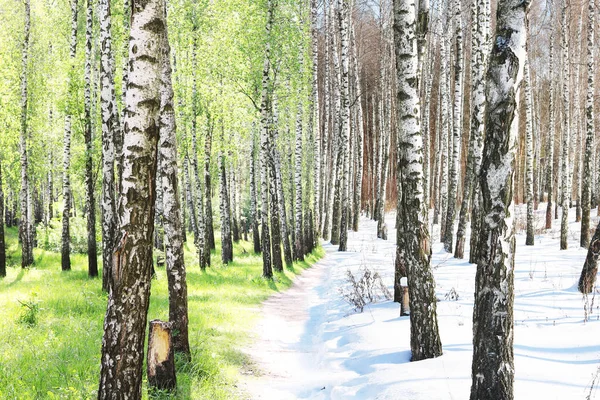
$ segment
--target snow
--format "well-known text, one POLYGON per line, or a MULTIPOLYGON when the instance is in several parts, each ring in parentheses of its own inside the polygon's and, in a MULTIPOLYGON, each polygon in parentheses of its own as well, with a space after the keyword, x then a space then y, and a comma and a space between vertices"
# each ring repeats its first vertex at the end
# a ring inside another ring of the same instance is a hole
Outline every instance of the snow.
MULTIPOLYGON (((349 232, 348 253, 337 252, 337 246, 323 243, 328 255, 316 265, 299 277, 292 288, 269 299, 263 305, 262 318, 255 330, 256 342, 246 351, 256 363, 259 375, 241 377, 241 388, 253 399, 376 399, 447 400, 468 398, 471 384, 472 320, 475 266, 468 263, 469 237, 465 250, 465 260, 458 260, 444 251, 439 239, 439 225, 434 227, 432 264, 436 281, 438 319, 444 355, 436 359, 410 363, 410 330, 408 317, 399 317, 399 305, 390 301, 368 305, 362 313, 354 313, 351 306, 342 300, 338 289, 345 286, 345 274, 348 269, 354 272, 365 266, 380 273, 389 288, 393 289, 393 261, 395 254, 395 233, 391 228, 388 242, 376 238, 376 222, 361 217, 359 232, 349 232), (452 288, 460 295, 456 302, 445 298, 452 288)), ((535 246, 525 246, 525 205, 516 207, 517 226, 523 228, 516 236, 517 244, 515 271, 515 399, 585 399, 600 362, 600 316, 599 299, 589 299, 593 306, 589 321, 584 322, 584 301, 577 289, 577 282, 587 251, 579 247, 579 223, 574 222, 575 211, 570 212, 569 250, 559 251, 560 220, 554 220, 553 229, 535 237, 535 246)), ((540 204, 534 218, 538 228, 544 224, 545 204, 540 204)), ((394 227, 395 214, 386 215, 388 227, 394 227)), ((592 227, 597 223, 596 211, 592 210, 592 227)), ((591 398, 600 398, 594 391, 591 398)))

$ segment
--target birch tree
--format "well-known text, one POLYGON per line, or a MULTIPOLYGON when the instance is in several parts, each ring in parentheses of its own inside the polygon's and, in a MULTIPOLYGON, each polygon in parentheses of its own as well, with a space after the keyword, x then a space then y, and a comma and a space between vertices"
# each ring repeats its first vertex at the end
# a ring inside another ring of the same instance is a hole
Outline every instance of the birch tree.
POLYGON ((462 21, 461 15, 462 9, 460 0, 455 0, 454 5, 455 17, 454 17, 456 45, 455 54, 454 83, 453 127, 452 148, 452 155, 449 164, 449 179, 448 198, 445 229, 443 239, 445 251, 451 253, 453 246, 454 224, 456 213, 457 192, 458 186, 460 153, 462 132, 463 84, 463 52, 462 21))
POLYGON ((522 79, 526 54, 528 1, 514 0, 500 0, 498 4, 495 40, 491 51, 487 77, 486 96, 488 100, 485 116, 485 141, 480 178, 483 218, 479 234, 479 253, 476 276, 473 324, 474 333, 473 346, 471 400, 513 400, 514 366, 513 343, 514 260, 515 240, 514 233, 513 174, 519 123, 518 112, 518 89, 522 79))
POLYGON ((102 230, 103 262, 103 290, 108 291, 112 283, 113 254, 116 243, 115 235, 117 230, 115 166, 115 145, 121 136, 115 92, 114 73, 115 69, 112 51, 111 24, 111 9, 109 0, 99 0, 99 6, 101 57, 100 69, 101 89, 100 97, 101 107, 102 129, 102 180, 103 184, 102 191, 102 230))
POLYGON ((526 245, 530 246, 534 246, 534 235, 535 231, 533 213, 534 215, 533 170, 533 114, 533 97, 531 91, 532 82, 531 81, 531 75, 529 66, 528 57, 526 57, 524 69, 525 99, 526 121, 526 180, 525 184, 526 188, 527 215, 526 230, 526 245))
POLYGON ((399 224, 397 232, 397 240, 398 258, 408 274, 408 281, 410 305, 411 337, 411 361, 442 356, 442 347, 438 330, 436 310, 435 285, 430 263, 431 255, 430 239, 424 214, 426 209, 423 200, 423 184, 422 137, 420 122, 420 108, 417 90, 417 66, 418 62, 416 36, 416 10, 414 0, 393 0, 393 22, 397 83, 396 87, 398 132, 399 150, 398 169, 400 176, 402 201, 398 202, 399 224))
MULTIPOLYGON (((160 91, 160 100, 158 157, 160 176, 159 180, 163 194, 163 207, 165 238, 165 259, 168 282, 169 296, 169 320, 173 325, 173 345, 175 352, 181 353, 189 362, 191 355, 188 334, 188 311, 187 284, 184 257, 184 243, 182 235, 182 229, 178 180, 176 128, 173 97, 172 74, 170 60, 170 48, 168 40, 168 30, 165 25, 163 40, 160 91)), ((167 3, 161 2, 165 7, 167 3)))
POLYGON ((566 250, 568 246, 568 218, 570 194, 569 185, 569 157, 570 135, 570 75, 569 52, 569 31, 567 21, 567 14, 568 2, 564 0, 561 15, 562 27, 561 25, 562 35, 562 70, 563 74, 562 79, 563 84, 562 97, 563 114, 562 127, 561 164, 561 206, 562 210, 561 221, 561 227, 560 250, 566 250))
POLYGON ((153 219, 155 203, 155 179, 161 98, 160 88, 163 67, 162 56, 166 29, 165 3, 161 0, 140 1, 133 0, 132 7, 129 58, 130 71, 125 102, 125 129, 123 152, 123 175, 119 211, 119 242, 115 249, 114 264, 112 272, 113 282, 110 288, 102 344, 100 384, 98 394, 98 399, 141 399, 143 350, 150 291, 152 256, 153 219))
POLYGON ((28 119, 28 65, 30 34, 31 25, 30 14, 30 0, 24 0, 24 37, 22 50, 21 71, 21 104, 20 127, 20 158, 21 186, 20 195, 21 217, 19 220, 19 234, 22 247, 22 268, 26 268, 33 264, 33 232, 31 228, 30 213, 29 207, 30 205, 29 199, 30 197, 28 169, 28 152, 27 141, 28 119))
MULTIPOLYGON (((74 113, 75 102, 73 98, 76 94, 72 75, 68 80, 67 107, 65 118, 63 149, 63 200, 62 223, 61 248, 61 266, 63 271, 71 270, 70 255, 70 219, 72 206, 71 201, 70 174, 71 140, 72 131, 71 133, 72 116, 74 113)), ((74 75, 77 39, 77 30, 78 0, 71 0, 71 26, 70 53, 71 73, 74 75)))
POLYGON ((555 128, 554 85, 554 81, 553 77, 554 73, 554 35, 552 31, 550 36, 549 55, 549 73, 550 77, 549 102, 549 130, 547 150, 547 173, 546 177, 547 197, 547 206, 545 220, 545 229, 551 229, 553 220, 552 215, 552 197, 554 188, 554 150, 555 128))
POLYGON ((85 88, 84 111, 85 168, 86 205, 87 213, 87 227, 88 233, 87 242, 88 264, 88 276, 93 277, 98 276, 96 236, 96 205, 94 193, 93 167, 92 128, 92 109, 91 96, 92 62, 93 18, 93 6, 91 0, 87 0, 86 7, 86 27, 85 60, 85 88))
POLYGON ((594 57, 595 41, 595 0, 588 0, 587 52, 587 80, 586 103, 585 115, 586 123, 586 135, 584 156, 583 163, 582 186, 582 216, 581 225, 580 246, 585 248, 589 246, 590 238, 591 189, 592 171, 593 144, 595 133, 594 106, 595 76, 595 61, 594 57))

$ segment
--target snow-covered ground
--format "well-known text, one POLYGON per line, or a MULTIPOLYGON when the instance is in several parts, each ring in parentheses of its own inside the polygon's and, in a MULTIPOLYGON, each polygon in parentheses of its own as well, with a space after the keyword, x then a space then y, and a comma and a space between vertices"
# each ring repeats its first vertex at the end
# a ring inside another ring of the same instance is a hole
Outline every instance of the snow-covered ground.
MULTIPOLYGON (((337 246, 323 244, 328 254, 315 267, 305 272, 288 292, 276 295, 264 303, 262 311, 264 316, 256 328, 256 342, 247 350, 261 373, 242 378, 242 387, 252 399, 377 399, 445 400, 468 398, 471 384, 472 318, 475 266, 444 252, 439 240, 439 225, 433 229, 433 264, 437 288, 439 326, 444 354, 440 358, 410 363, 409 317, 399 317, 399 305, 390 301, 367 306, 363 313, 356 313, 340 296, 339 289, 346 286, 346 270, 356 271, 365 266, 380 273, 392 289, 395 230, 390 229, 388 242, 376 238, 376 223, 363 217, 358 233, 349 232, 348 253, 337 252, 337 246), (446 295, 453 289, 460 295, 457 301, 446 300, 446 295)), ((570 214, 569 250, 559 251, 559 220, 555 220, 553 229, 535 237, 535 246, 525 246, 525 232, 518 233, 515 274, 515 399, 586 399, 593 377, 600 365, 600 298, 588 297, 593 309, 588 321, 584 323, 584 299, 577 289, 577 283, 586 252, 579 247, 579 223, 575 223, 575 209, 570 214)), ((545 204, 540 204, 535 220, 541 228, 544 220, 545 204)), ((524 208, 518 208, 517 219, 524 227, 524 208)), ((389 228, 394 226, 394 214, 386 217, 389 228)), ((596 226, 597 219, 593 210, 592 226, 596 226)), ((600 398, 594 389, 591 398, 600 398)), ((465 254, 468 261, 468 239, 465 254)))

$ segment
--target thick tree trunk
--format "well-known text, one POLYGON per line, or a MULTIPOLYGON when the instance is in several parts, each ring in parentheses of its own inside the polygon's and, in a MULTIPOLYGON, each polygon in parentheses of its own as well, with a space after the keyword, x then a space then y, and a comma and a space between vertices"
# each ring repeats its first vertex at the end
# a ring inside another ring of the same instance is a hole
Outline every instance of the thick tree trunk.
POLYGON ((400 177, 402 200, 398 202, 399 224, 397 232, 397 261, 407 271, 410 303, 411 341, 412 362, 442 355, 442 347, 439 335, 436 311, 435 284, 430 264, 431 254, 430 238, 424 216, 425 208, 423 201, 423 187, 422 134, 420 130, 420 108, 417 90, 417 66, 418 62, 415 33, 416 11, 414 0, 393 0, 394 20, 394 41, 396 57, 397 90, 396 94, 397 104, 398 138, 399 146, 398 169, 400 177))
POLYGON ((186 272, 184 258, 184 244, 182 233, 181 209, 178 180, 176 127, 173 98, 174 96, 172 83, 170 59, 170 47, 168 43, 167 29, 165 26, 165 45, 163 49, 160 100, 160 117, 159 162, 160 182, 162 193, 165 239, 165 257, 169 294, 169 320, 172 324, 173 342, 174 351, 182 354, 189 362, 191 356, 188 335, 188 306, 186 272))
POLYGON ((587 81, 586 104, 585 117, 586 115, 586 135, 584 156, 583 163, 582 186, 582 218, 581 223, 580 246, 585 248, 589 246, 590 238, 590 222, 591 200, 591 183, 593 174, 592 169, 593 145, 595 133, 594 108, 595 72, 595 64, 594 53, 595 43, 594 39, 595 29, 595 0, 588 0, 588 7, 587 47, 587 81))
POLYGON ((486 93, 488 101, 486 112, 485 143, 480 178, 483 213, 479 234, 479 253, 476 277, 474 313, 473 317, 474 325, 471 400, 513 400, 514 364, 513 346, 514 258, 515 249, 513 192, 514 186, 514 166, 519 125, 518 110, 518 89, 522 79, 526 54, 527 30, 527 9, 530 3, 517 0, 500 0, 498 4, 496 34, 488 68, 486 93))
POLYGON ((600 257, 600 224, 599 224, 589 245, 588 251, 580 277, 578 285, 579 291, 584 294, 591 293, 595 286, 598 269, 598 261, 600 257))
POLYGON ((91 89, 92 69, 93 12, 92 0, 87 0, 86 15, 86 34, 85 65, 85 95, 84 112, 85 116, 84 129, 84 137, 86 150, 85 157, 85 180, 86 194, 87 226, 88 234, 87 241, 88 263, 88 275, 93 278, 98 276, 96 233, 96 206, 94 192, 93 168, 92 117, 91 89))
POLYGON ((120 141, 121 134, 116 101, 114 78, 115 68, 112 53, 110 0, 99 0, 100 37, 101 45, 101 65, 100 69, 101 89, 102 141, 102 173, 103 177, 102 198, 102 211, 103 279, 103 290, 108 291, 112 283, 113 255, 116 244, 117 219, 116 208, 116 194, 115 189, 118 181, 115 181, 115 159, 121 157, 120 153, 116 153, 115 147, 120 141))
POLYGON ((159 111, 161 100, 162 52, 165 45, 165 30, 166 26, 165 5, 164 0, 152 0, 141 2, 134 0, 132 6, 129 61, 130 71, 125 104, 126 110, 125 131, 123 151, 123 176, 119 210, 120 219, 119 230, 119 242, 114 252, 113 281, 109 294, 102 346, 100 383, 98 394, 98 399, 141 399, 143 358, 145 333, 150 291, 152 260, 153 217, 155 209, 155 180, 159 131, 159 111))

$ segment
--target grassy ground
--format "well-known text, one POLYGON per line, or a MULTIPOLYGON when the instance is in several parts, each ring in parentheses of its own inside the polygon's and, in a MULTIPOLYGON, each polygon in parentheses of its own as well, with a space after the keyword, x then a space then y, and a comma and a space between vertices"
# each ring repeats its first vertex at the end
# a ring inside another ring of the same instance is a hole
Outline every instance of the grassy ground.
MULTIPOLYGON (((101 289, 101 280, 87 278, 87 256, 72 254, 72 272, 60 272, 60 254, 35 249, 35 266, 26 270, 20 269, 20 249, 17 243, 17 231, 12 228, 7 231, 8 276, 0 281, 0 307, 2 318, 0 322, 0 399, 87 399, 96 397, 99 374, 99 363, 103 322, 106 306, 106 296, 101 289)), ((186 257, 189 303, 189 334, 192 351, 192 362, 187 364, 178 361, 178 390, 175 396, 157 395, 161 398, 194 399, 231 399, 240 396, 234 383, 240 367, 250 362, 240 350, 250 340, 249 333, 257 316, 257 306, 275 292, 283 290, 290 286, 295 275, 307 268, 325 253, 320 248, 304 262, 295 264, 293 268, 277 274, 272 282, 262 279, 262 258, 251 252, 252 243, 242 241, 234 245, 234 262, 226 267, 220 263, 220 242, 212 256, 213 267, 201 272, 191 245, 186 245, 186 257)), ((168 292, 165 268, 157 270, 157 279, 153 280, 148 318, 168 320, 168 292)), ((148 397, 144 387, 144 399, 148 397)))

